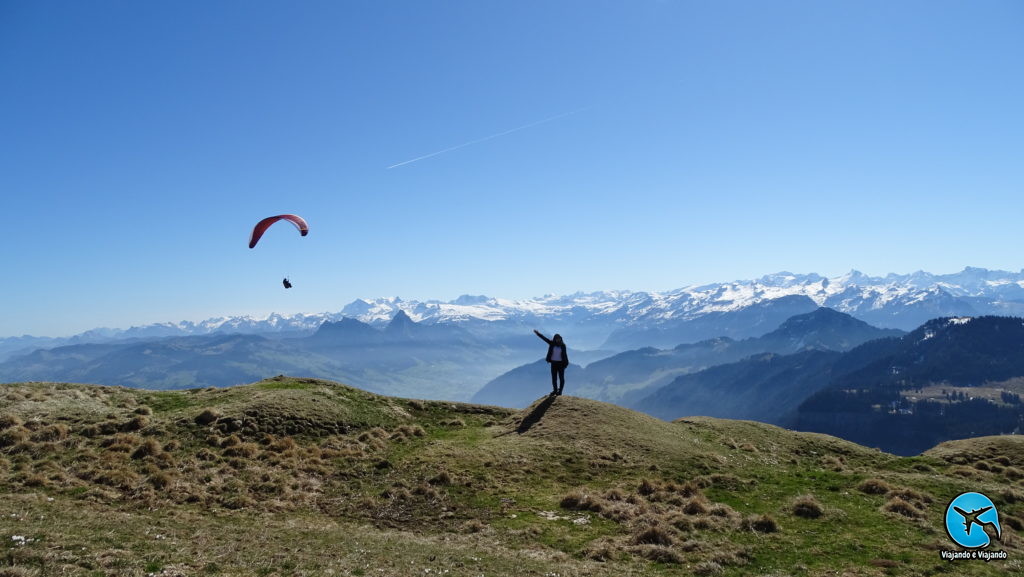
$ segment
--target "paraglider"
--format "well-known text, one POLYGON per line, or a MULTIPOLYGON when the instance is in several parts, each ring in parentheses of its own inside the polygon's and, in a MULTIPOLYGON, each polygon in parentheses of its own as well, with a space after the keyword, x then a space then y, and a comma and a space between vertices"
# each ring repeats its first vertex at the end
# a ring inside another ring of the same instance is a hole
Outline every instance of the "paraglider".
POLYGON ((271 225, 281 220, 286 220, 292 223, 299 231, 302 237, 308 235, 308 226, 306 222, 302 217, 292 214, 285 214, 265 218, 256 224, 251 234, 249 245, 250 249, 254 248, 262 236, 271 225))
MULTIPOLYGON (((308 225, 302 217, 292 214, 284 214, 265 218, 258 222, 253 229, 250 237, 249 248, 254 248, 268 228, 277 222, 283 220, 290 222, 299 230, 301 236, 305 237, 308 233, 308 225)), ((285 277, 282 282, 284 288, 289 290, 293 286, 288 277, 285 277)))

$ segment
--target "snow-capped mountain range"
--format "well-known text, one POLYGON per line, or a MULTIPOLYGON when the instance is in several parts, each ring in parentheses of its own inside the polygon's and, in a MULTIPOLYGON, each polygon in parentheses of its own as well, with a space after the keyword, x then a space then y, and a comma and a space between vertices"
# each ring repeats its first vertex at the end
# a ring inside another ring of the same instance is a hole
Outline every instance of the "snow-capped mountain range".
MULTIPOLYGON (((36 339, 32 337, 0 338, 0 346, 24 348, 45 343, 50 346, 122 339, 226 333, 309 335, 325 323, 350 317, 377 327, 385 325, 401 310, 417 323, 447 323, 481 327, 487 325, 556 327, 566 325, 576 328, 588 346, 599 346, 598 337, 606 338, 615 331, 662 330, 695 321, 705 321, 778 303, 785 303, 785 314, 826 306, 881 327, 909 330, 937 316, 967 316, 985 314, 1024 316, 1024 271, 1012 272, 968 267, 958 273, 939 275, 923 272, 874 277, 855 271, 831 279, 817 274, 776 273, 755 279, 686 287, 663 292, 615 291, 553 295, 521 300, 465 295, 449 302, 405 300, 396 297, 354 301, 335 313, 285 315, 273 314, 263 319, 249 316, 215 318, 197 322, 162 323, 124 329, 97 329, 65 339, 36 339)), ((767 324, 762 333, 776 328, 767 324)))
POLYGON ((755 279, 686 287, 665 292, 613 291, 552 295, 525 300, 514 300, 466 295, 449 302, 403 300, 396 298, 354 301, 343 309, 340 315, 378 326, 387 323, 400 309, 416 322, 473 325, 485 322, 509 325, 572 326, 578 345, 622 350, 642 346, 670 347, 680 343, 721 336, 744 338, 772 331, 786 318, 826 306, 882 328, 911 330, 929 319, 944 316, 1001 315, 1024 316, 1024 272, 993 271, 969 267, 959 273, 939 275, 924 272, 873 277, 854 271, 838 277, 782 272, 755 279))
POLYGON ((805 296, 816 304, 857 316, 897 306, 907 306, 939 300, 956 301, 985 308, 978 314, 1003 311, 1008 314, 1024 312, 1024 272, 993 271, 969 267, 958 273, 943 275, 920 272, 904 275, 890 274, 884 277, 872 277, 856 271, 832 279, 816 274, 777 273, 756 279, 687 287, 664 292, 606 291, 557 296, 551 295, 525 300, 514 300, 465 295, 449 302, 403 300, 399 298, 380 298, 372 301, 358 300, 343 308, 339 316, 350 317, 371 324, 387 323, 400 309, 417 322, 463 322, 471 320, 493 321, 565 316, 582 312, 616 319, 628 324, 649 324, 674 319, 691 319, 715 312, 733 312, 763 302, 790 296, 805 296))

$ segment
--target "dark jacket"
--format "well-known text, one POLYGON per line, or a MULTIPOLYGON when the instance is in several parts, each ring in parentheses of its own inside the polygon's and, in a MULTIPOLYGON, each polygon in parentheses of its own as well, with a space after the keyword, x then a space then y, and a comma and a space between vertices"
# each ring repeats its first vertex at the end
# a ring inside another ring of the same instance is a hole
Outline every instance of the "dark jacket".
POLYGON ((547 354, 545 360, 551 364, 555 347, 561 348, 561 352, 562 362, 568 365, 568 361, 567 348, 564 341, 560 344, 556 344, 553 340, 549 339, 538 332, 534 333, 549 345, 547 354))

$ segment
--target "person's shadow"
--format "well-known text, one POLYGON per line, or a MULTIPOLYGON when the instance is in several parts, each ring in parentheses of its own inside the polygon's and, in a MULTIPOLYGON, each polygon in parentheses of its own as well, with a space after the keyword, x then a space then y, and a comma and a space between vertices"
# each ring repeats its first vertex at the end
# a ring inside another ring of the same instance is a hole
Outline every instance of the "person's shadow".
POLYGON ((540 421, 546 412, 555 400, 556 396, 548 396, 532 410, 529 414, 525 416, 516 429, 517 434, 522 434, 526 432, 540 421))

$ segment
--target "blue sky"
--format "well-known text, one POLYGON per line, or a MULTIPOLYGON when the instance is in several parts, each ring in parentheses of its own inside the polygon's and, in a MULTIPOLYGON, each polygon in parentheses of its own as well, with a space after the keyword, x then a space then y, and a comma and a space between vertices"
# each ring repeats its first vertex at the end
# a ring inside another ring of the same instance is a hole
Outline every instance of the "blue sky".
POLYGON ((94 1, 0 0, 0 197, 8 214, 2 260, 8 277, 0 289, 0 335, 67 335, 100 326, 117 327, 227 315, 337 311, 356 298, 451 299, 465 293, 515 298, 605 289, 666 290, 691 284, 752 278, 781 270, 837 275, 853 268, 872 274, 925 270, 943 274, 971 266, 1019 270, 1024 185, 1024 3, 1016 1, 425 1, 94 1), (261 217, 287 212, 306 216, 312 231, 303 239, 288 224, 272 229, 254 251, 247 248, 249 230, 261 217), (285 292, 279 282, 287 274, 296 286, 285 292))

